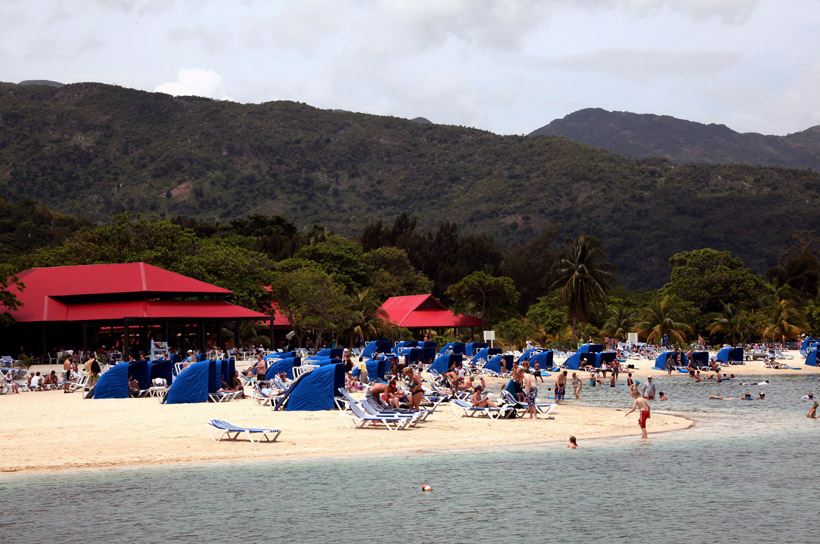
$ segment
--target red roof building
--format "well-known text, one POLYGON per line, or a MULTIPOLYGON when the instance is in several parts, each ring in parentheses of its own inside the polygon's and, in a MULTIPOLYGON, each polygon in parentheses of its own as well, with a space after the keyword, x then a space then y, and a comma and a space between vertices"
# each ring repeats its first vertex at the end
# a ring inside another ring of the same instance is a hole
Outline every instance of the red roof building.
MULTIPOLYGON (((9 311, 16 321, 14 326, 22 335, 13 341, 18 344, 28 344, 35 352, 38 344, 46 352, 47 332, 52 339, 71 345, 78 342, 77 336, 81 333, 85 350, 89 328, 98 330, 104 326, 120 326, 124 327, 125 353, 129 342, 129 326, 136 330, 145 325, 165 325, 165 341, 169 340, 171 322, 184 328, 187 323, 198 330, 200 349, 204 348, 205 331, 209 323, 220 335, 225 322, 232 322, 236 331, 241 320, 271 321, 271 316, 219 300, 233 293, 229 290, 145 263, 87 265, 30 269, 16 275, 25 287, 21 291, 15 287, 10 288, 22 304, 17 310, 9 311), (34 337, 36 328, 40 333, 39 343, 34 337)), ((140 338, 140 344, 148 342, 146 338, 140 338)))
POLYGON ((407 328, 444 328, 477 327, 481 326, 481 320, 470 316, 454 314, 432 295, 412 295, 392 297, 388 299, 382 304, 381 308, 387 315, 389 320, 397 326, 407 328))

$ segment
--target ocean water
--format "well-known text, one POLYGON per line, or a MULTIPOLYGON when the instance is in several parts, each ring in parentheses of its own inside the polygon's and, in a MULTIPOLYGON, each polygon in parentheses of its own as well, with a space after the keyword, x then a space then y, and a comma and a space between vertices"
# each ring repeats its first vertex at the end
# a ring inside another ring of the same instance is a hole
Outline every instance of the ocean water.
MULTIPOLYGON (((587 542, 602 539, 609 542, 820 542, 820 523, 816 514, 820 468, 820 422, 805 418, 811 403, 799 399, 809 391, 817 391, 820 380, 812 376, 773 377, 769 386, 741 386, 740 382, 761 381, 759 376, 718 384, 657 380, 671 401, 653 403, 653 411, 680 413, 696 420, 693 429, 653 435, 647 440, 633 437, 581 441, 577 451, 555 443, 498 450, 455 450, 433 453, 301 461, 263 461, 79 471, 70 473, 0 476, 0 542, 185 542, 262 541, 358 543, 363 542, 587 542), (766 391, 766 401, 708 401, 708 395, 735 396, 766 391), (421 492, 424 483, 433 486, 434 492, 421 492)), ((632 406, 624 387, 584 388, 579 404, 625 408, 632 406)))

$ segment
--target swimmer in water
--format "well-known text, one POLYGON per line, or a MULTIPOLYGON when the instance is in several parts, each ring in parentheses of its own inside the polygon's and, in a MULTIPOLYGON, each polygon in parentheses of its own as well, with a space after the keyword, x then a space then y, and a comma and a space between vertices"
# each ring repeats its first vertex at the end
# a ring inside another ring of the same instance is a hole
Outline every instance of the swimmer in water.
POLYGON ((659 400, 662 401, 666 401, 669 399, 665 396, 664 392, 661 391, 659 395, 659 400))
POLYGON ((577 443, 576 438, 575 436, 570 436, 569 439, 569 443, 567 447, 571 449, 577 449, 578 447, 577 443))
POLYGON ((818 407, 818 402, 815 400, 810 410, 807 415, 808 418, 816 418, 816 411, 818 407))

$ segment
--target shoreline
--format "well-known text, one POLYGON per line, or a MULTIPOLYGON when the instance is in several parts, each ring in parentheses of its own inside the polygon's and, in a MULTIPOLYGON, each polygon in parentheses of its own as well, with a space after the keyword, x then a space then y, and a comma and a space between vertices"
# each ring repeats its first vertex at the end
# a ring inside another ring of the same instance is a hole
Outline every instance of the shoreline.
MULTIPOLYGON (((54 474, 80 470, 258 460, 274 461, 329 458, 348 459, 360 456, 426 453, 506 447, 522 447, 552 443, 563 444, 572 433, 581 441, 597 438, 640 437, 636 418, 623 418, 623 410, 560 405, 554 410, 555 420, 539 419, 492 420, 456 416, 448 406, 440 406, 429 420, 412 429, 397 431, 376 427, 357 429, 346 428, 338 411, 318 412, 274 412, 247 399, 232 402, 166 406, 152 398, 105 400, 82 399, 79 394, 65 395, 60 391, 15 395, 14 402, 4 402, 4 413, 10 420, 0 451, 5 461, 0 471, 3 475, 49 473, 54 474), (249 443, 245 440, 213 442, 206 429, 206 422, 213 418, 221 418, 239 425, 280 428, 283 432, 275 443, 249 443)), ((690 428, 694 423, 685 417, 666 414, 653 414, 649 434, 690 428)))

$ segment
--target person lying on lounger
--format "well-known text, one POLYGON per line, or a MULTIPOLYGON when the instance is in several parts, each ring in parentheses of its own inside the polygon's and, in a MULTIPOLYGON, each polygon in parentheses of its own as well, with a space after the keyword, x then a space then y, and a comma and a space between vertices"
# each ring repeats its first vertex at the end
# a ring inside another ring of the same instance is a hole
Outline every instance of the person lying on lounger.
POLYGON ((483 388, 481 385, 477 385, 474 390, 472 398, 472 406, 479 408, 485 408, 489 407, 494 408, 499 408, 499 406, 487 398, 483 397, 483 388))
POLYGON ((134 392, 136 392, 140 390, 139 382, 133 376, 129 376, 129 391, 134 392))

